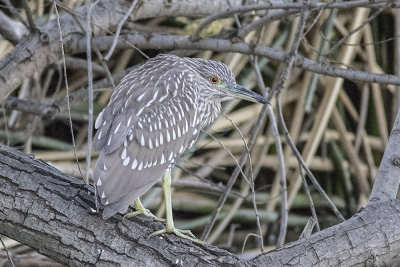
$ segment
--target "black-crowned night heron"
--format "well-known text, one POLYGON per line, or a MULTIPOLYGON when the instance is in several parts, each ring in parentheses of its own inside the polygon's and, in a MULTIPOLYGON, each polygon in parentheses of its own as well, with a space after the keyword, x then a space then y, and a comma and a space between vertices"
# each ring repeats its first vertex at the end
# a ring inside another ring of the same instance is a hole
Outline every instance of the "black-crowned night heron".
POLYGON ((233 73, 225 64, 215 61, 196 58, 182 58, 172 55, 163 54, 151 59, 125 76, 115 90, 112 95, 109 103, 99 115, 95 124, 97 131, 93 144, 95 150, 99 150, 100 154, 94 170, 94 182, 98 193, 104 206, 103 217, 108 218, 119 212, 126 212, 130 204, 135 203, 136 212, 130 215, 143 214, 152 216, 150 212, 143 207, 139 200, 141 196, 163 177, 163 188, 166 207, 166 228, 153 234, 172 232, 179 236, 196 241, 188 231, 179 230, 174 227, 172 215, 170 186, 171 182, 170 170, 184 151, 191 148, 202 130, 213 122, 221 112, 221 102, 235 97, 266 104, 268 102, 265 98, 236 84, 233 73))

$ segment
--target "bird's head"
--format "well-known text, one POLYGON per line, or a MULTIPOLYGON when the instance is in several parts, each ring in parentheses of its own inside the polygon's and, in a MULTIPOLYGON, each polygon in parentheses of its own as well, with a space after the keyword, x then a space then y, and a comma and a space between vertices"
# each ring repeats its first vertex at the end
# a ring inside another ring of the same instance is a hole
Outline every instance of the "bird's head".
POLYGON ((230 100, 234 98, 238 98, 254 102, 258 102, 264 104, 270 103, 265 97, 251 91, 236 83, 234 75, 228 66, 223 63, 218 61, 208 60, 197 58, 187 58, 192 67, 194 67, 201 79, 202 88, 208 96, 214 100, 221 102, 223 101, 230 100))

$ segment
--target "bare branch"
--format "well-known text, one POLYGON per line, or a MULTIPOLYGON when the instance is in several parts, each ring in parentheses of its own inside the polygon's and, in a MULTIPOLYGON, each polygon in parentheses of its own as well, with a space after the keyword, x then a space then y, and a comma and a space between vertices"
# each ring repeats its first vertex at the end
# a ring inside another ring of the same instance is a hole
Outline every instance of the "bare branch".
MULTIPOLYGON (((91 11, 93 7, 97 3, 92 4, 91 0, 87 0, 87 17, 86 30, 85 28, 86 34, 86 53, 87 59, 88 81, 88 125, 87 144, 86 167, 86 171, 84 180, 89 185, 89 180, 91 157, 92 146, 93 130, 93 73, 92 69, 91 44, 92 33, 91 28, 91 11)), ((78 160, 76 160, 78 165, 79 166, 78 160)), ((69 99, 69 92, 67 96, 69 99)))
MULTIPOLYGON (((227 185, 226 183, 225 191, 220 197, 216 206, 211 215, 211 219, 206 225, 201 238, 203 240, 207 239, 220 211, 226 200, 228 195, 236 181, 246 160, 247 152, 243 151, 239 160, 239 164, 236 167, 229 179, 227 185)), ((266 105, 264 105, 261 112, 256 120, 250 133, 249 138, 247 145, 248 149, 251 151, 254 144, 256 138, 266 117, 266 113, 267 109, 266 105)))
POLYGON ((14 17, 20 21, 26 28, 29 28, 29 26, 23 19, 19 13, 9 0, 2 0, 2 1, 14 17))
POLYGON ((379 203, 392 199, 395 199, 399 188, 400 182, 400 157, 399 153, 400 135, 400 110, 399 108, 394 125, 388 142, 380 165, 375 180, 370 196, 368 205, 379 203))
POLYGON ((8 259, 12 267, 14 267, 15 266, 12 258, 7 247, 4 242, 2 237, 0 234, 0 241, 6 253, 8 259))
MULTIPOLYGON (((299 13, 302 7, 302 3, 286 3, 279 1, 269 1, 269 3, 256 4, 250 5, 246 5, 232 8, 226 11, 216 13, 204 19, 199 25, 192 35, 192 40, 194 41, 200 39, 200 35, 201 31, 207 27, 211 23, 216 20, 228 17, 234 14, 244 13, 251 11, 266 10, 281 9, 286 10, 287 13, 283 14, 292 14, 299 13), (293 11, 289 9, 294 9, 294 13, 293 11)), ((314 2, 309 4, 309 10, 324 9, 344 9, 358 7, 365 7, 376 8, 381 7, 388 4, 392 7, 399 7, 400 3, 388 0, 382 1, 376 1, 372 2, 368 0, 363 0, 359 1, 338 2, 334 1, 323 3, 318 2, 314 2)))
POLYGON ((28 20, 29 26, 31 31, 37 32, 38 30, 35 23, 34 22, 31 11, 28 4, 27 0, 22 0, 21 2, 23 7, 25 11, 26 16, 28 20))
POLYGON ((22 99, 15 97, 8 97, 4 102, 4 106, 7 110, 8 109, 18 110, 23 112, 32 114, 37 115, 41 117, 52 117, 53 115, 59 111, 59 109, 56 105, 50 104, 41 103, 34 101, 26 99, 22 99))
POLYGON ((120 33, 123 25, 130 15, 134 9, 138 1, 139 0, 133 0, 133 1, 129 9, 121 20, 118 25, 117 30, 114 37, 112 45, 109 50, 107 54, 104 58, 104 60, 108 61, 111 57, 114 51, 117 44, 120 33))
POLYGON ((60 18, 58 11, 57 4, 55 0, 54 3, 54 8, 56 13, 58 30, 59 30, 59 36, 61 51, 63 67, 64 82, 65 82, 67 98, 67 109, 69 117, 69 123, 72 142, 72 144, 76 161, 77 166, 81 175, 81 177, 83 177, 78 160, 76 154, 76 146, 73 127, 73 123, 71 117, 70 105, 69 96, 69 86, 68 81, 66 64, 64 50, 63 32, 61 27, 60 18))
POLYGON ((14 45, 18 44, 22 37, 28 34, 28 31, 23 24, 18 22, 14 21, 11 19, 1 11, 0 12, 0 33, 3 37, 14 45))
POLYGON ((290 136, 287 128, 282 114, 281 101, 280 97, 278 97, 277 100, 277 105, 278 117, 281 128, 286 139, 288 144, 292 150, 297 159, 299 163, 305 171, 311 181, 318 191, 328 203, 331 209, 335 214, 341 221, 345 221, 345 219, 333 202, 319 184, 317 180, 312 173, 305 162, 304 161, 292 140, 290 136))
MULTIPOLYGON (((126 41, 135 44, 138 48, 145 49, 154 49, 165 50, 182 49, 209 50, 217 52, 234 52, 265 57, 275 60, 281 61, 285 61, 289 54, 281 50, 259 45, 254 47, 250 44, 242 42, 234 43, 228 40, 209 38, 205 38, 195 42, 190 41, 190 36, 166 35, 153 34, 151 35, 136 33, 137 34, 126 35, 119 37, 126 41)), ((400 85, 400 77, 394 75, 384 74, 379 74, 345 68, 334 67, 330 64, 324 63, 319 63, 299 55, 297 55, 293 64, 297 67, 305 69, 309 71, 335 77, 340 77, 356 81, 362 81, 372 83, 391 84, 400 85)), ((92 41, 100 50, 107 50, 110 46, 112 42, 112 37, 103 36, 101 37, 94 37, 92 41)), ((80 40, 75 44, 71 45, 70 49, 75 53, 83 52, 85 48, 85 40, 80 40)), ((117 48, 128 48, 128 46, 123 42, 119 42, 117 48)))
MULTIPOLYGON (((2 101, 14 90, 19 86, 24 78, 32 76, 34 72, 41 72, 46 66, 59 60, 61 56, 61 52, 59 43, 57 22, 54 20, 39 28, 40 33, 32 34, 22 43, 18 45, 10 52, 6 56, 0 60, 0 101, 2 101)), ((180 16, 203 17, 209 15, 211 12, 227 10, 228 6, 222 5, 215 1, 211 1, 206 5, 194 0, 179 2, 181 1, 175 1, 153 0, 151 1, 143 1, 137 11, 133 21, 137 20, 163 16, 180 16)), ((91 20, 93 36, 96 36, 116 27, 126 13, 132 1, 124 0, 100 0, 98 5, 93 8, 91 20)), ((73 11, 75 15, 67 14, 60 18, 61 25, 68 25, 64 30, 64 43, 74 45, 74 43, 84 36, 84 32, 75 19, 81 21, 80 25, 85 21, 87 6, 83 6, 73 11)), ((230 0, 232 6, 238 6, 242 4, 242 0, 230 0)), ((69 53, 73 52, 66 46, 66 52, 69 53)), ((112 40, 107 48, 111 47, 112 40)))

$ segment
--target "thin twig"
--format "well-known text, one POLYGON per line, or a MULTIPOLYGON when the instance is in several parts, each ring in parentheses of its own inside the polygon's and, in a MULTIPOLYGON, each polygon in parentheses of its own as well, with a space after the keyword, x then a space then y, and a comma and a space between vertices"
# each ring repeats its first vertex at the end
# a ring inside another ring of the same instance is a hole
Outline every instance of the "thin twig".
POLYGON ((249 160, 250 174, 251 178, 250 183, 251 184, 252 182, 254 187, 254 181, 253 170, 251 156, 250 151, 248 147, 244 137, 238 126, 234 123, 234 121, 229 118, 225 113, 222 113, 222 114, 233 126, 238 133, 240 137, 244 144, 245 149, 249 160))
POLYGON ((262 27, 271 21, 280 19, 283 17, 291 15, 298 13, 298 10, 283 10, 285 11, 277 12, 272 14, 268 14, 261 18, 249 24, 244 27, 238 32, 237 37, 241 40, 242 40, 252 31, 256 30, 261 27, 262 27))
POLYGON ((14 267, 15 266, 11 256, 8 249, 3 240, 2 235, 0 235, 0 241, 6 253, 12 267, 14 267))
POLYGON ((314 204, 307 182, 305 177, 304 172, 300 163, 299 162, 299 166, 300 174, 302 178, 304 190, 309 200, 310 204, 310 208, 312 215, 313 218, 315 222, 315 224, 317 231, 320 231, 320 227, 314 204))
POLYGON ((354 148, 356 152, 358 152, 361 144, 362 139, 365 133, 365 127, 367 116, 368 109, 369 95, 369 88, 368 84, 364 84, 362 90, 361 100, 360 107, 360 112, 359 121, 357 127, 355 140, 354 144, 354 148))
MULTIPOLYGON (((280 94, 283 89, 287 87, 287 80, 290 75, 294 61, 296 57, 297 53, 304 30, 306 23, 309 0, 304 0, 302 4, 302 8, 299 22, 296 29, 295 36, 290 48, 289 55, 285 63, 281 74, 278 81, 272 89, 270 97, 274 96, 275 91, 277 94, 277 98, 280 99, 280 94)), ((285 168, 283 164, 281 171, 281 191, 283 195, 282 198, 283 203, 281 203, 282 214, 286 216, 280 220, 287 219, 288 208, 287 203, 287 196, 286 177, 285 168)), ((277 243, 277 247, 283 246, 286 234, 287 222, 281 222, 281 227, 280 232, 277 243)), ((283 150, 282 152, 281 144, 277 144, 277 148, 281 147, 280 148, 280 155, 281 161, 284 161, 283 150)), ((270 117, 275 118, 272 109, 271 109, 269 113, 270 117)), ((283 113, 280 109, 277 113, 283 113)), ((279 133, 276 139, 277 141, 279 138, 279 133)), ((282 106, 277 106, 278 109, 282 106)))
MULTIPOLYGON (((83 26, 82 26, 78 17, 84 19, 86 18, 79 14, 75 12, 62 2, 58 0, 55 0, 59 6, 63 8, 66 12, 70 14, 81 28, 82 32, 85 32, 85 30, 83 26)), ((118 41, 123 43, 129 47, 134 49, 137 51, 147 59, 149 59, 149 55, 148 57, 144 52, 134 45, 119 37, 118 41)), ((97 24, 92 22, 91 24, 96 27, 106 32, 113 36, 109 36, 109 37, 116 36, 113 32, 108 29, 97 24)), ((92 39, 92 47, 93 45, 93 37, 92 39)), ((85 47, 85 46, 86 45, 82 46, 85 47)))
POLYGON ((138 1, 139 0, 133 0, 133 1, 129 9, 121 20, 118 25, 117 30, 114 37, 113 42, 107 54, 104 58, 105 61, 109 61, 116 47, 119 37, 121 30, 123 25, 130 15, 135 7, 138 1))
MULTIPOLYGON (((213 211, 211 215, 210 220, 205 227, 202 234, 201 239, 203 240, 207 239, 220 211, 226 200, 228 195, 232 188, 235 183, 238 176, 241 171, 241 167, 244 163, 246 159, 246 152, 244 151, 241 155, 239 162, 228 181, 226 185, 225 191, 220 197, 216 206, 213 211)), ((260 129, 265 119, 266 115, 266 107, 264 106, 257 119, 253 126, 249 136, 248 144, 248 148, 251 150, 260 129)))
POLYGON ((251 191, 253 208, 255 212, 257 227, 259 232, 260 240, 260 249, 262 254, 264 251, 264 247, 263 234, 261 226, 259 214, 256 202, 256 198, 254 186, 254 180, 255 180, 254 176, 252 163, 250 151, 244 138, 244 137, 241 132, 237 125, 229 118, 223 113, 222 113, 225 118, 230 121, 239 134, 244 144, 248 157, 249 160, 250 178, 251 179, 249 184, 251 191))
POLYGON ((3 111, 2 114, 3 112, 4 125, 7 138, 6 137, 7 141, 6 143, 8 147, 10 144, 10 135, 8 127, 7 118, 6 112, 4 104, 4 101, 1 101, 2 111, 3 111))
POLYGON ((26 16, 28 20, 30 30, 32 31, 30 32, 37 32, 39 31, 35 23, 34 22, 31 11, 28 4, 27 0, 22 0, 21 2, 23 7, 25 11, 26 16))
POLYGON ((105 72, 106 76, 106 77, 112 86, 113 89, 115 89, 115 83, 111 73, 107 65, 104 61, 101 53, 99 49, 96 48, 98 47, 93 46, 92 48, 95 52, 105 72))
POLYGON ((339 135, 341 139, 344 150, 348 158, 352 164, 352 172, 356 178, 355 180, 359 193, 360 198, 358 203, 363 206, 367 199, 368 194, 369 194, 371 189, 367 179, 366 174, 361 166, 361 161, 358 154, 356 152, 352 143, 349 139, 347 135, 347 131, 346 127, 345 122, 341 116, 337 108, 335 107, 332 112, 331 119, 334 126, 338 131, 339 135))
POLYGON ((206 133, 208 135, 215 141, 225 150, 227 151, 229 155, 233 158, 236 164, 236 166, 240 168, 240 172, 243 176, 248 184, 251 184, 251 182, 247 177, 244 172, 242 168, 242 165, 240 165, 236 158, 231 151, 212 134, 209 132, 203 129, 202 131, 206 133))
POLYGON ((287 141, 287 143, 291 148, 295 156, 299 162, 313 184, 318 191, 327 202, 334 213, 341 221, 345 221, 345 219, 333 202, 326 193, 320 185, 304 161, 292 140, 290 136, 284 120, 283 118, 281 106, 281 101, 280 97, 277 97, 277 102, 278 120, 281 127, 281 131, 282 131, 287 141))
POLYGON ((242 250, 241 252, 243 255, 245 247, 245 246, 249 237, 252 236, 256 237, 257 238, 262 239, 262 236, 257 235, 253 233, 248 233, 246 236, 242 246, 242 250))
POLYGON ((277 247, 282 247, 284 243, 287 231, 288 213, 287 194, 286 171, 283 153, 282 146, 279 133, 278 128, 272 106, 268 105, 267 113, 269 118, 271 122, 271 131, 274 138, 277 155, 279 159, 279 169, 281 188, 281 219, 280 230, 277 243, 277 247))
POLYGON ((299 238, 299 239, 304 238, 305 238, 311 235, 313 229, 316 224, 316 222, 314 218, 312 217, 310 217, 307 222, 305 227, 304 228, 302 233, 299 238))
MULTIPOLYGON (((299 11, 302 7, 302 3, 262 3, 264 4, 245 5, 238 7, 232 8, 223 12, 213 14, 203 20, 196 29, 193 33, 191 37, 193 41, 200 39, 200 35, 201 31, 205 28, 211 23, 216 20, 228 17, 234 14, 245 13, 245 12, 261 10, 280 9, 295 9, 299 11)), ((318 2, 314 2, 309 4, 310 11, 317 9, 335 9, 333 8, 345 9, 357 7, 364 7, 375 8, 380 7, 389 3, 394 7, 398 7, 399 3, 391 1, 377 1, 363 0, 361 1, 350 1, 344 2, 330 1, 322 3, 318 2)))
MULTIPOLYGON (((281 180, 281 218, 280 231, 278 240, 279 246, 283 245, 285 238, 287 230, 288 213, 287 200, 286 174, 285 164, 284 161, 282 149, 282 144, 280 138, 278 129, 271 104, 266 107, 266 111, 271 122, 271 129, 272 135, 274 139, 278 157, 279 161, 279 172, 281 180)), ((250 56, 252 64, 258 79, 259 86, 265 98, 269 98, 269 90, 265 86, 258 64, 257 57, 250 56)), ((261 234, 262 236, 262 230, 260 230, 261 234)))
POLYGON ((15 18, 19 20, 26 28, 29 28, 29 26, 27 22, 23 19, 15 7, 11 4, 10 0, 2 0, 2 1, 15 18))
MULTIPOLYGON (((395 42, 395 53, 396 57, 394 65, 395 67, 395 72, 399 77, 400 75, 400 10, 396 8, 395 19, 395 37, 396 35, 395 42)), ((396 86, 396 98, 394 102, 393 108, 393 112, 394 116, 396 116, 397 110, 397 106, 400 106, 400 86, 396 86)), ((395 118, 393 118, 393 123, 395 120, 395 118)))
POLYGON ((390 2, 383 6, 376 11, 367 19, 360 25, 351 31, 345 36, 333 45, 330 49, 325 55, 329 58, 338 47, 342 47, 346 41, 350 38, 350 36, 360 30, 374 19, 386 9, 391 6, 390 2))
MULTIPOLYGON (((324 25, 322 30, 320 31, 322 36, 327 36, 321 40, 320 43, 319 48, 317 51, 317 56, 316 60, 317 62, 321 62, 324 58, 323 56, 325 51, 328 47, 328 41, 330 37, 330 35, 329 35, 332 31, 335 18, 336 18, 338 13, 338 9, 333 9, 332 11, 331 9, 328 18, 325 20, 324 25)), ((315 93, 317 87, 317 83, 319 79, 319 75, 313 72, 311 80, 309 83, 305 102, 305 107, 306 111, 310 111, 312 110, 312 106, 311 106, 315 93)))
POLYGON ((296 30, 294 39, 287 57, 283 70, 277 83, 273 87, 271 91, 271 95, 268 97, 272 97, 276 93, 280 93, 282 89, 287 88, 287 81, 292 69, 292 67, 297 56, 297 52, 300 44, 305 26, 307 17, 308 0, 303 0, 303 8, 300 16, 300 20, 296 30))
POLYGON ((91 28, 91 13, 92 7, 91 0, 87 0, 87 18, 86 23, 87 21, 86 28, 86 53, 87 57, 88 75, 88 125, 87 146, 86 165, 85 184, 89 184, 90 165, 91 161, 92 140, 93 132, 93 75, 92 68, 91 45, 91 39, 92 35, 91 28))
POLYGON ((64 49, 63 38, 60 20, 60 16, 59 15, 56 1, 54 1, 54 8, 56 13, 57 23, 59 30, 60 45, 61 49, 63 66, 63 71, 66 89, 67 107, 67 108, 69 119, 70 130, 73 148, 74 153, 77 166, 79 170, 81 176, 84 180, 81 170, 76 153, 76 147, 72 121, 71 114, 69 95, 69 89, 67 75, 67 71, 66 66, 64 49))
MULTIPOLYGON (((87 64, 87 60, 82 58, 72 57, 66 57, 66 64, 68 69, 72 69, 85 70, 87 71, 88 66, 87 64)), ((101 65, 94 62, 92 62, 92 71, 95 73, 101 74, 105 74, 105 70, 104 69, 101 65)), ((62 63, 62 60, 60 60, 60 63, 62 63)))

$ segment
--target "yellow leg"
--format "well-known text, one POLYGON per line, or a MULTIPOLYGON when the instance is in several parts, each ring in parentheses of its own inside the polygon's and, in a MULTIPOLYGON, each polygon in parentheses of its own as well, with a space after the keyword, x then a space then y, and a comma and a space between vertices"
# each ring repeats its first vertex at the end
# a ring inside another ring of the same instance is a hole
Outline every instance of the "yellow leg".
POLYGON ((173 233, 178 236, 192 241, 199 244, 206 244, 205 242, 198 239, 192 234, 190 230, 184 230, 176 229, 174 225, 172 211, 171 196, 171 192, 170 188, 171 184, 171 171, 172 170, 168 169, 165 174, 163 178, 163 190, 165 202, 166 212, 166 227, 163 229, 155 232, 149 236, 149 237, 165 233, 173 233))
POLYGON ((124 218, 128 218, 142 214, 146 216, 150 217, 158 221, 166 221, 163 219, 161 219, 157 217, 150 212, 150 210, 146 209, 141 202, 139 198, 134 202, 135 211, 136 210, 135 212, 131 212, 125 215, 124 218))

